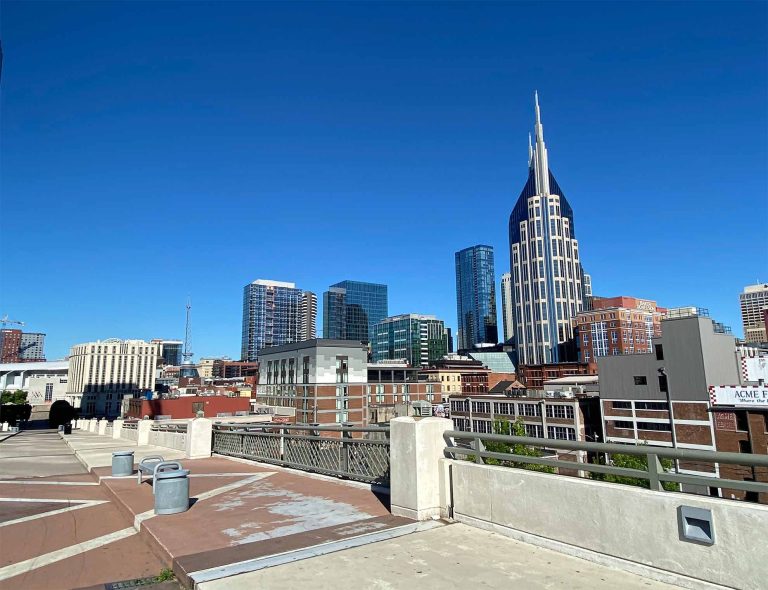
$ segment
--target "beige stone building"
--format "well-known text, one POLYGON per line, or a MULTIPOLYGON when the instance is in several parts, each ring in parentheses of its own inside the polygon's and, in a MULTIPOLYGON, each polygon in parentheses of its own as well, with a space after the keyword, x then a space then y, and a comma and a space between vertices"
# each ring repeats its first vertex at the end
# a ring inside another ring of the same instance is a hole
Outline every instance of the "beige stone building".
POLYGON ((90 342, 76 345, 72 347, 69 358, 69 374, 67 399, 75 408, 79 407, 81 416, 116 416, 120 414, 124 399, 137 397, 145 391, 154 389, 155 381, 155 371, 160 353, 160 344, 137 340, 108 339, 103 341, 90 342))

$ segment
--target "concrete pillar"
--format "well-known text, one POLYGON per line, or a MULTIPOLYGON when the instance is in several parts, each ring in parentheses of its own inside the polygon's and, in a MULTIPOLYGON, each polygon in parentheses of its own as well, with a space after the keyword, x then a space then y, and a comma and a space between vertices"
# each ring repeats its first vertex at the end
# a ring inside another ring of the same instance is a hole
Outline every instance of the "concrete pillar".
POLYGON ((2 432, 7 432, 9 427, 9 426, 8 422, 3 422, 2 425, 2 432))
POLYGON ((137 424, 137 446, 145 446, 149 444, 149 436, 151 428, 155 422, 152 420, 140 420, 137 424))
POLYGON ((108 424, 108 420, 106 419, 101 419, 98 423, 98 434, 101 435, 106 435, 106 429, 108 424))
POLYGON ((121 438, 122 432, 122 428, 124 421, 123 419, 115 419, 113 422, 113 431, 112 435, 113 439, 121 438))
POLYGON ((88 428, 89 432, 96 432, 97 424, 97 419, 93 418, 89 420, 89 426, 88 428))
POLYGON ((446 446, 443 436, 444 431, 453 429, 452 421, 448 419, 432 417, 417 419, 413 417, 397 417, 390 422, 390 497, 392 514, 417 520, 425 520, 441 516, 440 483, 440 459, 444 457, 443 450, 446 446))
POLYGON ((191 459, 204 458, 210 457, 212 452, 212 420, 205 418, 196 418, 188 422, 186 440, 186 446, 185 450, 187 458, 191 459))

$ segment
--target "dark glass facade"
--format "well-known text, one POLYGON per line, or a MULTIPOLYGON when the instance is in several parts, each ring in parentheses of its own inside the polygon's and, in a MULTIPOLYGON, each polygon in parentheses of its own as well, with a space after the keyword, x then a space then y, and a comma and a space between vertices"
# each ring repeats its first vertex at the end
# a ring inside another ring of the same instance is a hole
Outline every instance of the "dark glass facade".
POLYGON ((259 280, 244 287, 241 359, 247 361, 257 361, 260 349, 300 341, 301 325, 302 290, 297 288, 293 284, 259 280))
POLYGON ((386 285, 346 280, 333 285, 323 295, 323 337, 333 339, 357 340, 368 343, 373 332, 373 326, 388 316, 388 293, 386 285))
POLYGON ((487 343, 496 344, 498 340, 495 285, 495 273, 493 247, 485 245, 476 245, 455 253, 458 335, 458 349, 468 349, 478 344, 487 343))

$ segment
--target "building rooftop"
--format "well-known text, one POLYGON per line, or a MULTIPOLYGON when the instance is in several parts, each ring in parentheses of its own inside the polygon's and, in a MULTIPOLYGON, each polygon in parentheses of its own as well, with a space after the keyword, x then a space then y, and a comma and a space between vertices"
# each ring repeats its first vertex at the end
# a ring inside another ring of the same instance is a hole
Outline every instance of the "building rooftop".
POLYGON ((503 352, 485 352, 473 350, 468 352, 469 357, 481 362, 494 373, 515 373, 516 369, 509 353, 503 352))
POLYGON ((288 351, 320 347, 356 348, 367 349, 367 346, 360 341, 356 340, 326 339, 314 339, 263 348, 259 352, 260 357, 265 355, 279 353, 288 351))
POLYGON ((67 370, 69 365, 68 361, 49 361, 22 363, 4 363, 0 364, 0 372, 31 371, 56 371, 67 370))

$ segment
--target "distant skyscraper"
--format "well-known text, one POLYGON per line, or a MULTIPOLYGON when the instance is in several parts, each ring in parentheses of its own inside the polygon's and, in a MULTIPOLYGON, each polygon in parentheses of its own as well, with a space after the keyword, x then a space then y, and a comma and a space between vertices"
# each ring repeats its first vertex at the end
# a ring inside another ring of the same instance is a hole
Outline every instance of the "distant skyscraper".
POLYGON ((566 361, 565 345, 572 337, 571 319, 583 308, 582 272, 575 232, 572 209, 549 168, 537 95, 536 97, 535 149, 529 142, 529 172, 528 179, 510 216, 509 225, 510 256, 512 280, 513 318, 519 363, 525 365, 566 361))
POLYGON ((478 344, 497 344, 498 338, 495 286, 495 276, 493 247, 485 245, 478 245, 463 249, 455 254, 458 333, 458 350, 469 349, 478 344))
POLYGON ((514 337, 513 319, 512 312, 514 304, 512 298, 512 284, 511 273, 504 273, 501 279, 502 301, 502 316, 504 336, 505 343, 514 337))
POLYGON ((160 344, 160 355, 159 362, 165 365, 181 366, 182 361, 182 356, 183 342, 180 340, 174 340, 152 339, 151 344, 160 344))
POLYGON ((763 310, 768 308, 768 283, 761 283, 753 285, 746 286, 742 294, 740 294, 740 302, 744 336, 745 342, 768 342, 768 334, 766 334, 766 327, 763 316, 763 310))
POLYGON ((316 331, 317 309, 317 295, 312 292, 306 291, 302 294, 300 314, 300 340, 311 340, 317 337, 316 331))
POLYGON ((447 341, 444 322, 431 315, 409 314, 402 314, 384 319, 373 326, 371 342, 372 357, 374 362, 406 359, 410 366, 428 366, 430 361, 441 359, 447 352, 447 341))
POLYGON ((328 291, 324 293, 323 302, 323 338, 356 340, 367 342, 374 325, 388 316, 388 297, 386 285, 347 280, 331 285, 328 291))
POLYGON ((296 288, 294 283, 259 279, 244 287, 241 360, 256 361, 260 350, 266 347, 281 345, 300 341, 302 290, 296 288))
POLYGON ((592 284, 591 275, 583 273, 582 281, 583 293, 583 310, 591 310, 593 307, 594 300, 592 288, 592 284))

